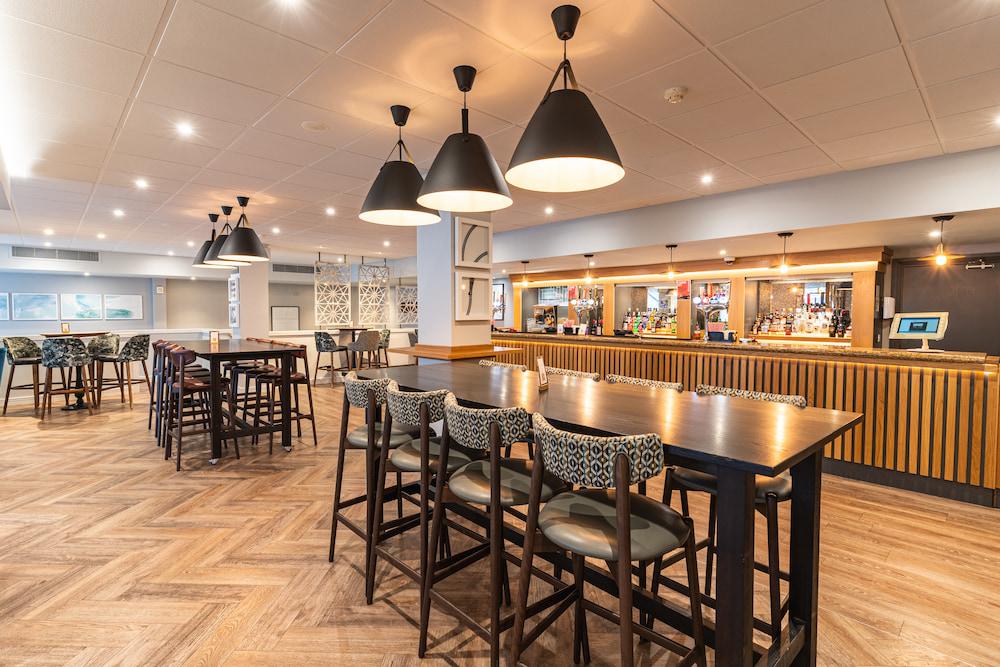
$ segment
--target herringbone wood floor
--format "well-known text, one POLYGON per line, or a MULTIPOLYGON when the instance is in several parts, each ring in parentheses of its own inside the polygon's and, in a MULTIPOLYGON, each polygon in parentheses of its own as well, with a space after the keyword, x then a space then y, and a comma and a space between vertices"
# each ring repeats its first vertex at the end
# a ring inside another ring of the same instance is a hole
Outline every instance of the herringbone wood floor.
MULTIPOLYGON (((422 664, 415 656, 418 609, 415 587, 384 566, 375 604, 365 606, 360 566, 364 554, 359 540, 342 528, 336 563, 327 564, 326 554, 341 391, 324 386, 317 390, 320 446, 303 437, 292 453, 255 451, 244 445, 242 461, 228 455, 218 467, 208 466, 204 439, 192 439, 182 473, 166 463, 145 429, 146 406, 122 407, 108 394, 104 409, 97 415, 59 413, 42 423, 20 402, 0 422, 0 665, 192 664, 261 665, 313 664, 344 665, 483 664, 487 645, 441 612, 433 611, 431 657, 422 664)), ((996 664, 1000 658, 1000 515, 997 511, 826 476, 823 510, 820 616, 820 663, 833 665, 996 664)), ((570 664, 570 626, 567 615, 524 656, 531 665, 570 664)), ((596 665, 617 663, 617 630, 593 616, 589 619, 596 665)), ((445 588, 475 609, 485 579, 482 568, 456 574, 445 588)), ((674 657, 644 645, 638 649, 640 664, 672 664, 674 657)), ((345 476, 347 493, 361 492, 359 456, 355 456, 345 476)), ((707 503, 694 499, 695 521, 701 531, 707 503)), ((756 602, 763 611, 767 591, 758 575, 756 602)), ((412 540, 404 540, 398 548, 415 556, 412 540)))

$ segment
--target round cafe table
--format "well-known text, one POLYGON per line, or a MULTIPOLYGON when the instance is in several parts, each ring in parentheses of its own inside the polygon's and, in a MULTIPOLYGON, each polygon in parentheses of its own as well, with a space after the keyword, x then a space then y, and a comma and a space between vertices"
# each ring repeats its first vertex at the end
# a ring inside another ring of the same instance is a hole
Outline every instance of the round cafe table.
MULTIPOLYGON (((76 387, 80 390, 76 393, 77 401, 62 408, 65 411, 74 411, 86 409, 87 405, 84 399, 85 394, 83 390, 82 373, 78 367, 76 374, 76 387)), ((100 336, 107 334, 107 330, 94 332, 41 333, 40 336, 47 339, 52 338, 63 338, 72 337, 81 339, 100 336)))

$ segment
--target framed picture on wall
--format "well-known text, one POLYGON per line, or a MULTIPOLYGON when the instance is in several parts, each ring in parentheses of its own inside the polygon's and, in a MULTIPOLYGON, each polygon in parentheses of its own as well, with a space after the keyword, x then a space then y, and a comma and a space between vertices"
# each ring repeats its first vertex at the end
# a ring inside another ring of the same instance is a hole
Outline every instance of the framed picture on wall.
POLYGON ((12 298, 12 320, 58 320, 58 299, 56 294, 24 293, 13 293, 12 298))
POLYGON ((234 272, 228 276, 228 302, 231 303, 238 302, 240 297, 239 292, 239 272, 234 272))
POLYGON ((492 288, 492 318, 494 321, 503 320, 505 316, 505 298, 504 283, 493 283, 492 288))
POLYGON ((467 271, 455 271, 455 321, 489 320, 492 312, 492 291, 491 287, 492 281, 491 275, 486 273, 467 271))
POLYGON ((9 293, 4 292, 0 292, 0 321, 6 321, 10 319, 10 312, 9 293))
POLYGON ((122 295, 104 294, 105 318, 109 320, 139 320, 143 319, 143 301, 141 295, 122 295))
POLYGON ((98 320, 103 319, 102 300, 102 294, 60 294, 60 314, 62 320, 98 320))
POLYGON ((239 302, 234 302, 229 304, 229 328, 235 328, 239 327, 239 302))
POLYGON ((492 228, 491 223, 467 218, 455 217, 455 266, 458 267, 491 269, 492 264, 492 228))

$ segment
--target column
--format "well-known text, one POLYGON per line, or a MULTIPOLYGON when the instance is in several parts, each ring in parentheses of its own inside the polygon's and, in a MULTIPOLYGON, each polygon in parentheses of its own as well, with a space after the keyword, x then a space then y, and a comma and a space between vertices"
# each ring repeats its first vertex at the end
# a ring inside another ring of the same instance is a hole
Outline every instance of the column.
POLYGON ((270 330, 269 279, 270 262, 256 262, 248 266, 239 268, 239 307, 238 326, 233 328, 233 338, 262 337, 268 337, 270 330))

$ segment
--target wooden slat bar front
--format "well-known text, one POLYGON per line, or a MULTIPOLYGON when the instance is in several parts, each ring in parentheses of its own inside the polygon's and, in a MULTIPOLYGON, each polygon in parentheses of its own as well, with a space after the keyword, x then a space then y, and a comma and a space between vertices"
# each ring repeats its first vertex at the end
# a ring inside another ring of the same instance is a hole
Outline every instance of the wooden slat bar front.
POLYGON ((520 349, 500 355, 497 360, 525 364, 533 370, 540 355, 547 365, 604 374, 615 373, 682 383, 688 391, 703 383, 760 391, 805 395, 810 406, 865 413, 866 420, 828 445, 825 451, 828 470, 878 482, 990 505, 1000 505, 1000 458, 998 454, 998 430, 1000 426, 1000 378, 997 358, 968 354, 919 354, 897 350, 822 349, 818 347, 721 345, 681 341, 570 337, 521 334, 494 334, 494 344, 520 349))

